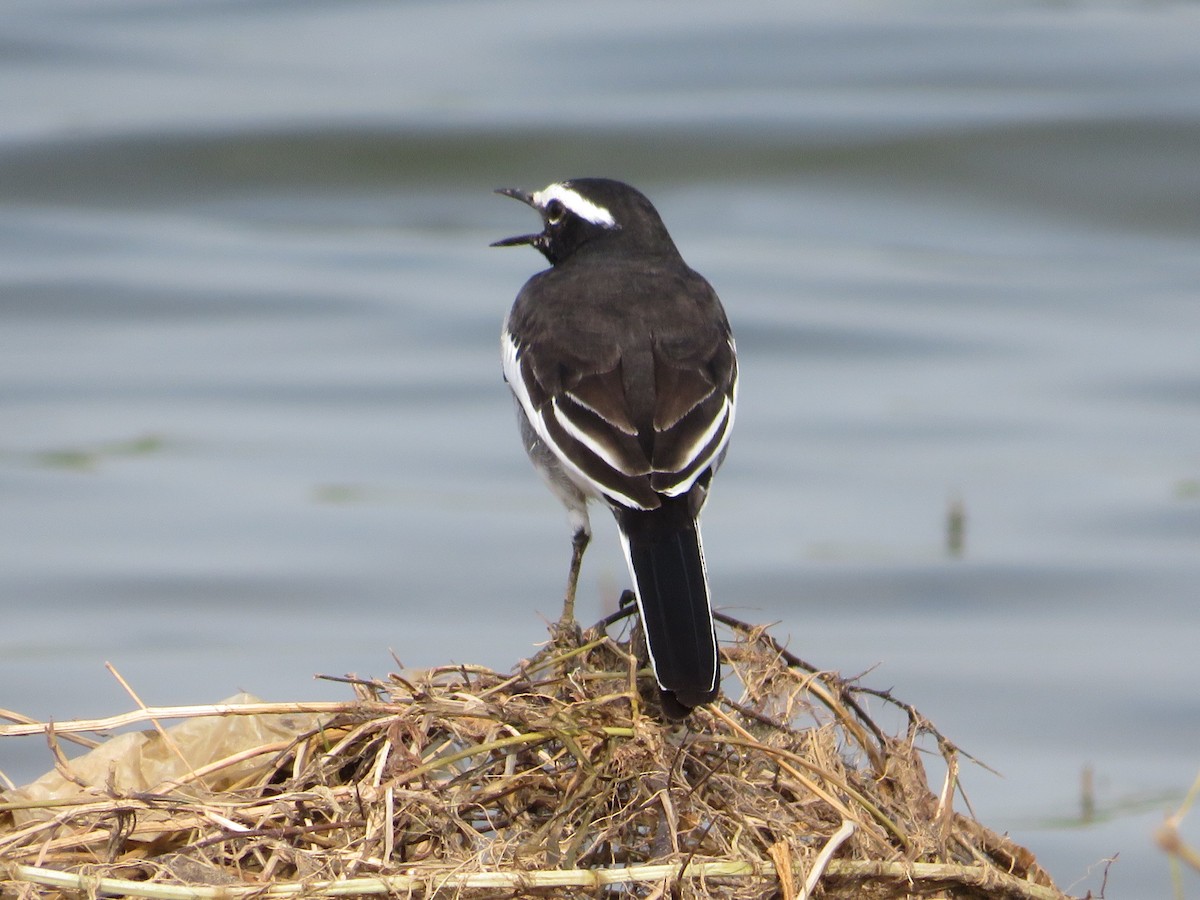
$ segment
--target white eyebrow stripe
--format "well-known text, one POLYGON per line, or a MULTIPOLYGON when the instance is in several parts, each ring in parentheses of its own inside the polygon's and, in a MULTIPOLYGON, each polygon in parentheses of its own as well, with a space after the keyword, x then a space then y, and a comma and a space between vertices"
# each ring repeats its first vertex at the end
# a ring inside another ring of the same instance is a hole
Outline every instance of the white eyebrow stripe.
POLYGON ((607 209, 588 200, 577 192, 560 183, 555 183, 533 194, 533 200, 539 209, 543 209, 553 200, 558 200, 569 210, 586 221, 608 228, 616 227, 615 219, 607 209))

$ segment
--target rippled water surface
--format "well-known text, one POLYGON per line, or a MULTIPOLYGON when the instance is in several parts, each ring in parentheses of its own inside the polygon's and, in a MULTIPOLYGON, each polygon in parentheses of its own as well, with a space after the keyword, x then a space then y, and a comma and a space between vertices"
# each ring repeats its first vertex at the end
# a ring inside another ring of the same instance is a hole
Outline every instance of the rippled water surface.
MULTIPOLYGON (((1151 836, 1200 768, 1200 13, 1194 4, 609 4, 595 13, 557 4, 27 1, 7 5, 0 54, 0 707, 58 719, 123 711, 133 704, 103 667, 110 660, 152 705, 214 701, 242 687, 274 700, 345 696, 313 673, 376 673, 456 659, 504 667, 529 652, 556 611, 569 550, 565 518, 523 458, 499 369, 498 324, 540 256, 485 245, 533 226, 529 212, 489 191, 600 173, 635 182, 654 199, 688 260, 718 287, 737 333, 744 380, 734 445, 705 516, 705 538, 716 603, 742 618, 776 622, 801 657, 893 689, 1004 777, 969 769, 965 786, 979 818, 1030 845, 1064 888, 1099 891, 1109 856, 1107 897, 1168 896, 1171 876, 1151 836), (959 502, 967 514, 963 557, 946 553, 946 510, 959 502), (1081 822, 1079 778, 1087 766, 1096 773, 1098 817, 1081 822)), ((582 619, 607 612, 626 577, 609 522, 596 515, 597 539, 584 566, 582 619)), ((42 743, 10 740, 0 747, 0 770, 20 782, 49 765, 42 743)))

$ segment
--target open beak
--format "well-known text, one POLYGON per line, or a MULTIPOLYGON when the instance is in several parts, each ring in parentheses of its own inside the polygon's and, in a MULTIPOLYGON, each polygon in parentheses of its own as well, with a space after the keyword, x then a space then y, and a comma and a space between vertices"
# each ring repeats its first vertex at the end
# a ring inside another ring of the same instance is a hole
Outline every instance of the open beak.
MULTIPOLYGON (((542 235, 539 233, 530 234, 512 237, 493 242, 488 246, 497 247, 502 247, 526 245, 532 245, 542 235)), ((495 190, 495 193, 516 199, 534 208, 533 195, 523 190, 514 188, 500 188, 495 190)))

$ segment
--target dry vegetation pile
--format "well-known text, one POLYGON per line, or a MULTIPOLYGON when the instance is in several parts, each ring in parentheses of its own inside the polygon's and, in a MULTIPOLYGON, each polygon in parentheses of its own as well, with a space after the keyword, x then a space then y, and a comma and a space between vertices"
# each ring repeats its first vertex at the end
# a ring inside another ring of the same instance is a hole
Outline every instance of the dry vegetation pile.
POLYGON ((23 896, 134 896, 172 898, 386 895, 425 897, 598 896, 900 898, 1063 898, 1029 853, 956 809, 960 753, 914 710, 888 695, 805 665, 762 630, 725 618, 726 695, 682 726, 661 724, 643 664, 628 644, 595 627, 569 648, 560 641, 506 675, 461 664, 377 680, 350 679, 357 697, 345 703, 235 704, 205 708, 145 709, 104 722, 1 726, 0 734, 46 732, 58 761, 53 790, 0 794, 0 892, 23 896), (59 746, 89 729, 131 722, 152 723, 139 759, 163 758, 179 764, 171 777, 123 772, 125 756, 108 755, 104 777, 83 777, 59 746), (234 721, 271 724, 251 745, 193 754, 209 729, 234 721), (900 734, 885 733, 867 712, 899 709, 900 734), (934 788, 927 782, 926 761, 939 773, 934 788), (188 720, 168 729, 164 720, 188 720))

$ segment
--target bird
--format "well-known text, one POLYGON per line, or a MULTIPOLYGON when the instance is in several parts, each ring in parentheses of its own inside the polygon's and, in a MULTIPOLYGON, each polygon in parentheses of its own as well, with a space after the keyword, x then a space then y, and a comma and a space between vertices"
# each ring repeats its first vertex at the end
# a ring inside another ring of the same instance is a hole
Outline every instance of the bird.
POLYGON ((685 263, 654 205, 641 192, 619 180, 586 177, 553 183, 536 192, 500 187, 496 193, 519 200, 541 214, 542 230, 493 242, 493 247, 533 246, 551 265, 525 282, 503 324, 501 340, 503 374, 514 398, 524 446, 536 469, 566 508, 572 533, 572 550, 560 629, 574 627, 574 602, 583 557, 591 537, 588 501, 606 505, 615 518, 664 715, 671 720, 685 720, 693 708, 714 701, 720 688, 720 663, 699 522, 714 474, 725 458, 735 417, 738 380, 736 346, 727 317, 713 286, 685 263))

